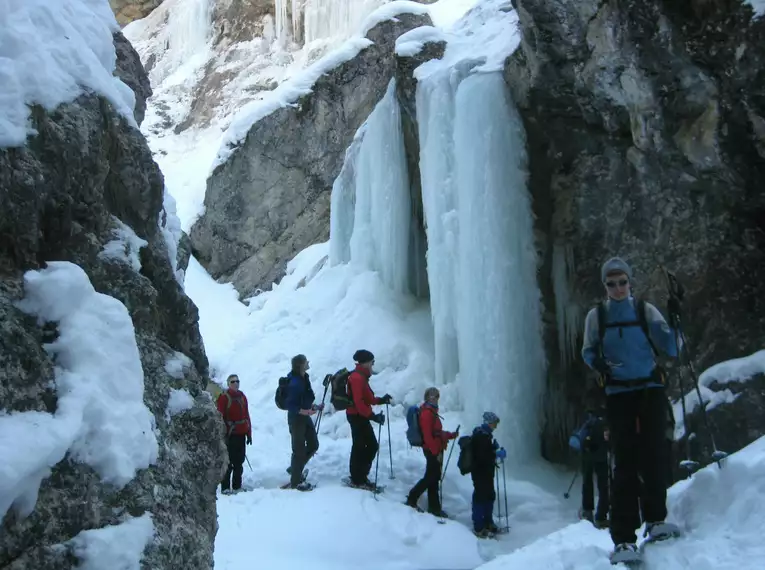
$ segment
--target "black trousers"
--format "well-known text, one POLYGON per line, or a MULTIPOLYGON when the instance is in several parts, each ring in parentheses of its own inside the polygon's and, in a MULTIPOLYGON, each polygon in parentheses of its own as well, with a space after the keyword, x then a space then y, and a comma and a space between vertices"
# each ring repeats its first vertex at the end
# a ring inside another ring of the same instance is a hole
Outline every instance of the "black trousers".
POLYGON ((302 477, 302 472, 306 464, 318 449, 319 445, 317 436, 313 422, 309 416, 297 414, 288 414, 288 422, 291 438, 292 455, 291 460, 291 485, 296 486, 301 483, 302 477))
POLYGON ((243 468, 246 452, 245 435, 231 434, 226 441, 229 459, 227 470, 221 484, 222 490, 227 490, 231 488, 237 490, 241 488, 242 480, 243 468))
POLYGON ((411 504, 416 504, 421 495, 427 490, 428 502, 428 511, 432 513, 441 513, 441 507, 439 491, 442 470, 442 454, 434 455, 424 448, 423 453, 426 460, 426 469, 423 478, 418 481, 408 494, 407 502, 411 504))
POLYGON ((611 395, 606 398, 611 437, 612 450, 615 461, 614 477, 612 493, 611 530, 612 539, 615 544, 636 542, 636 529, 639 524, 642 508, 642 519, 648 523, 665 521, 666 515, 666 434, 667 411, 666 396, 663 388, 647 388, 642 390, 611 395))
POLYGON ((365 484, 378 450, 378 443, 370 420, 358 415, 346 415, 351 428, 352 438, 353 443, 351 452, 349 469, 351 481, 357 485, 365 484))
POLYGON ((609 506, 609 468, 607 462, 584 455, 582 461, 582 509, 585 511, 591 511, 595 510, 594 503, 594 479, 597 479, 598 495, 597 509, 595 513, 595 520, 603 521, 608 518, 609 506))

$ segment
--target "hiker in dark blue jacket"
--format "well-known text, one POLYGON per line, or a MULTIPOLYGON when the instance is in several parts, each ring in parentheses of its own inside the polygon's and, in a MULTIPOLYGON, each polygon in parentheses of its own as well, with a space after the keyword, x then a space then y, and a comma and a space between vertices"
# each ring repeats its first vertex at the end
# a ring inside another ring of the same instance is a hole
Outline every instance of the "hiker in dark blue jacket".
POLYGON ((290 487, 302 491, 312 489, 311 485, 304 480, 303 469, 312 456, 317 452, 319 446, 314 424, 311 417, 324 406, 314 404, 315 398, 307 371, 310 364, 304 355, 300 354, 292 358, 292 370, 288 376, 289 380, 286 401, 288 416, 288 423, 291 436, 292 450, 291 464, 289 469, 290 477, 290 487))
MULTIPOLYGON (((666 522, 666 449, 667 403, 662 374, 656 363, 656 355, 660 351, 670 356, 678 355, 674 332, 653 305, 636 301, 631 292, 632 269, 621 258, 612 258, 601 267, 601 276, 608 298, 586 316, 582 354, 586 363, 599 373, 607 398, 607 411, 611 445, 615 461, 610 528, 615 548, 610 558, 614 563, 637 558, 635 522, 640 520, 639 511, 640 507, 650 537, 655 540, 670 538, 678 533, 677 526, 666 522)), ((672 318, 679 313, 679 303, 671 298, 667 309, 672 318)))
POLYGON ((503 461, 506 457, 506 452, 504 448, 500 448, 493 434, 500 421, 497 415, 492 412, 484 412, 482 425, 475 428, 471 437, 472 459, 471 477, 474 487, 472 499, 472 518, 474 526, 474 533, 481 538, 486 538, 495 534, 499 530, 493 520, 492 515, 496 498, 494 482, 497 459, 503 461))
POLYGON ((588 411, 585 423, 576 433, 575 437, 578 441, 579 450, 582 454, 582 506, 579 514, 581 519, 585 519, 591 522, 597 528, 607 528, 609 523, 608 519, 609 507, 609 441, 610 435, 605 418, 605 410, 598 409, 588 411), (596 479, 597 481, 598 495, 597 508, 595 510, 594 490, 596 479))

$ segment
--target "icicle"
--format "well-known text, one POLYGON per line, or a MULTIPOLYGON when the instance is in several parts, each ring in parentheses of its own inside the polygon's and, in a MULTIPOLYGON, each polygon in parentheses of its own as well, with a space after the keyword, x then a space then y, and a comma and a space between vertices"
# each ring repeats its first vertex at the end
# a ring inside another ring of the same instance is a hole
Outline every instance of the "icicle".
POLYGON ((552 267, 552 276, 553 286, 556 302, 556 314, 558 337, 558 342, 561 360, 566 364, 570 363, 578 353, 577 339, 582 326, 582 315, 578 304, 572 301, 568 284, 573 266, 573 248, 569 245, 556 244, 553 248, 552 267))
POLYGON ((452 70, 448 70, 418 83, 416 99, 420 144, 420 166, 423 207, 426 221, 427 247, 427 269, 430 292, 431 313, 434 327, 436 383, 443 384, 455 381, 460 368, 456 314, 456 280, 459 273, 457 243, 459 231, 457 213, 457 194, 455 179, 453 133, 454 123, 454 89, 451 82, 452 70))
POLYGON ((178 0, 174 3, 168 5, 168 22, 162 33, 166 39, 166 51, 155 66, 151 74, 153 83, 158 83, 195 57, 206 52, 211 32, 211 9, 210 0, 178 0))
POLYGON ((409 273, 409 228, 412 216, 409 189, 409 183, 399 107, 395 94, 395 81, 391 79, 386 93, 367 121, 366 131, 355 164, 355 211, 350 245, 351 261, 355 264, 379 272, 384 283, 394 291, 403 293, 408 291, 409 273))
POLYGON ((355 136, 351 146, 347 149, 343 166, 339 175, 333 184, 330 209, 330 248, 329 259, 332 266, 351 262, 350 240, 353 233, 354 225, 357 162, 365 134, 367 123, 364 123, 355 136))
POLYGON ((360 26, 368 15, 378 7, 388 2, 390 0, 306 0, 304 6, 304 36, 306 44, 319 40, 334 38, 346 38, 358 32, 360 26))

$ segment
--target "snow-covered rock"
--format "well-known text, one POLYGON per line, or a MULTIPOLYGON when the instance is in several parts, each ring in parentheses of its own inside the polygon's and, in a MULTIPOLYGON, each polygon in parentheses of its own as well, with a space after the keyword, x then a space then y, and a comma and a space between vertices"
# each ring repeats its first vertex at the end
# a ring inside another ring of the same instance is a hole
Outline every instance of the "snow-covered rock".
POLYGON ((224 456, 218 415, 205 390, 208 364, 197 325, 197 310, 179 286, 161 226, 164 186, 161 174, 124 101, 146 97, 147 79, 134 51, 121 38, 105 1, 77 0, 53 3, 34 0, 13 7, 19 26, 0 28, 0 58, 16 80, 29 76, 27 66, 41 64, 31 74, 44 78, 45 98, 34 84, 19 85, 0 96, 0 131, 13 133, 0 148, 0 464, 0 566, 16 569, 137 568, 138 561, 153 569, 211 568, 216 519, 215 494, 224 456), (167 360, 182 353, 185 366, 166 368, 167 360), (27 34, 21 42, 5 41, 5 34, 27 34), (168 402, 173 411, 185 410, 167 422, 168 402), (49 75, 43 65, 53 62, 57 73, 49 75), (5 115, 9 108, 23 110, 22 114, 5 115), (170 397, 185 390, 189 398, 170 397))

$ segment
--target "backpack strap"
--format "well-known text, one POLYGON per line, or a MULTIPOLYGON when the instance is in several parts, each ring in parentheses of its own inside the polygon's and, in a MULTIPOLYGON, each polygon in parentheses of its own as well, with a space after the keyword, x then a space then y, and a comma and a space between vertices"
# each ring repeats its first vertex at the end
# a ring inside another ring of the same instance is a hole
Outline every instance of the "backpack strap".
POLYGON ((637 299, 634 305, 637 316, 637 321, 607 323, 607 301, 602 301, 596 306, 597 315, 599 342, 599 349, 601 357, 605 357, 603 350, 603 342, 607 328, 612 328, 630 326, 639 326, 643 332, 655 356, 659 355, 658 351, 651 337, 647 320, 646 311, 646 302, 642 299, 637 299))
POLYGON ((639 324, 644 333, 649 344, 650 345, 655 357, 659 357, 659 353, 651 337, 647 320, 646 311, 646 302, 642 299, 638 299, 636 305, 636 309, 639 324))

